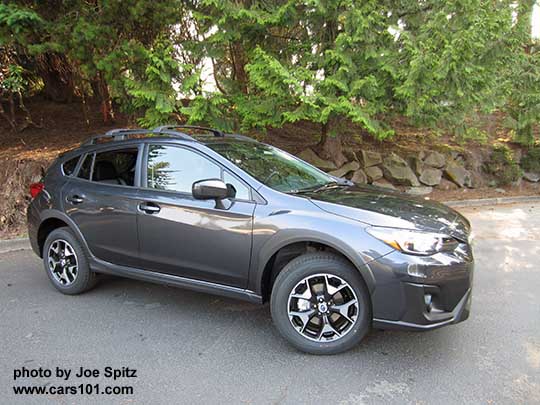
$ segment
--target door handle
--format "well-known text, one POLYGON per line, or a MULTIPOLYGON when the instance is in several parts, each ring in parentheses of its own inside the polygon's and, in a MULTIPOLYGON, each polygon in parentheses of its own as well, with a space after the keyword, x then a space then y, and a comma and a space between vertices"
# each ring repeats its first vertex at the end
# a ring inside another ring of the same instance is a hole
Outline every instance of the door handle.
POLYGON ((149 202, 142 202, 144 203, 140 203, 138 207, 140 211, 144 212, 148 214, 153 214, 158 213, 160 212, 160 208, 157 204, 149 202))
POLYGON ((76 195, 72 195, 74 196, 67 197, 66 200, 71 203, 75 205, 84 202, 84 198, 80 196, 76 195))

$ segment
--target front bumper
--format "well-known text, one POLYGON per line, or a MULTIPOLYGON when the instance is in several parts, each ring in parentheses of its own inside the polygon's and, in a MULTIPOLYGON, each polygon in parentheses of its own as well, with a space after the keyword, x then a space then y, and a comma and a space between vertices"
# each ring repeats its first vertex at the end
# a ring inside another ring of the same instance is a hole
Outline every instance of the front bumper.
POLYGON ((387 329, 428 330, 463 321, 469 317, 472 297, 472 290, 474 267, 474 263, 470 246, 464 243, 455 253, 442 253, 427 257, 414 256, 406 255, 396 251, 370 264, 371 269, 376 280, 376 287, 372 294, 373 324, 375 328, 387 329))
MULTIPOLYGON (((413 317, 404 317, 408 320, 392 320, 373 318, 373 327, 381 329, 410 330, 414 330, 419 331, 435 329, 446 325, 458 323, 469 318, 472 296, 472 291, 470 288, 456 306, 453 311, 432 314, 431 312, 426 312, 425 306, 425 302, 416 302, 416 308, 409 309, 413 317), (415 319, 412 323, 410 318, 415 319)), ((413 288, 423 288, 423 286, 416 286, 413 288)), ((412 304, 417 300, 413 300, 412 304)))

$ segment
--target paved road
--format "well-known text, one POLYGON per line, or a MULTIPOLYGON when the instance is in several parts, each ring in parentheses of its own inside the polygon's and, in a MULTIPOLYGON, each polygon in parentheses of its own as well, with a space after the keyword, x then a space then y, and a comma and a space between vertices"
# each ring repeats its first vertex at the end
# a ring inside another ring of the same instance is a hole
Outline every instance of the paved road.
MULTIPOLYGON (((135 394, 124 396, 59 396, 47 398, 57 403, 89 403, 101 401, 125 404, 188 403, 203 399, 211 403, 333 403, 350 404, 377 403, 540 403, 540 206, 515 205, 500 208, 463 211, 472 221, 477 236, 476 249, 477 264, 472 315, 468 322, 430 332, 416 333, 374 331, 354 350, 338 356, 319 357, 302 354, 287 346, 272 325, 268 308, 202 294, 133 281, 111 278, 89 293, 75 297, 62 296, 50 286, 39 260, 28 251, 2 254, 0 260, 0 403, 45 403, 45 397, 16 397, 12 392, 13 370, 17 368, 98 368, 126 366, 137 369, 137 378, 111 381, 103 377, 95 379, 70 379, 65 385, 91 382, 133 386, 135 394)), ((60 385, 60 379, 43 378, 17 380, 17 385, 60 385)))

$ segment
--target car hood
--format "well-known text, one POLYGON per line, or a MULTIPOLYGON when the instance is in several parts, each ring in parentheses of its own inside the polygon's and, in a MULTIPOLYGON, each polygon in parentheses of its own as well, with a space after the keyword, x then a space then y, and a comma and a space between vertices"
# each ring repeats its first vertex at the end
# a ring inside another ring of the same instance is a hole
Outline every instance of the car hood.
POLYGON ((369 185, 356 185, 352 186, 342 186, 305 194, 315 205, 325 211, 376 226, 383 226, 446 233, 466 242, 470 232, 470 225, 467 219, 452 209, 440 203, 369 185))

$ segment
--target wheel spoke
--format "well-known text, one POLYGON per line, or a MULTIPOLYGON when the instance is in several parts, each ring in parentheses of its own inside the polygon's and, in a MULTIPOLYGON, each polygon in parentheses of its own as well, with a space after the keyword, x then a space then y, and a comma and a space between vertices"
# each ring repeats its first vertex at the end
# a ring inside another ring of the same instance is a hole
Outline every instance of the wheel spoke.
POLYGON ((330 318, 329 320, 328 316, 324 315, 323 318, 323 325, 319 333, 317 340, 321 341, 324 337, 325 332, 326 333, 333 333, 338 337, 342 336, 340 334, 334 327, 331 323, 330 318))
MULTIPOLYGON (((305 280, 306 288, 304 292, 300 294, 296 294, 296 293, 291 294, 291 298, 294 298, 301 299, 309 301, 311 300, 313 295, 312 294, 310 285, 308 280, 305 280)), ((295 289, 294 292, 296 289, 295 287, 295 289)))
POLYGON ((343 317, 349 322, 353 323, 354 321, 355 320, 350 317, 349 316, 349 310, 351 306, 356 306, 357 302, 357 300, 353 299, 346 303, 338 305, 335 305, 331 306, 331 310, 334 312, 338 313, 343 317))
POLYGON ((73 265, 68 265, 66 266, 67 270, 73 279, 75 278, 77 266, 73 265))
POLYGON ((334 295, 349 286, 346 283, 342 282, 339 287, 335 287, 329 283, 328 275, 325 275, 325 287, 326 291, 330 297, 333 297, 334 295))
POLYGON ((306 311, 289 311, 289 315, 291 318, 296 317, 300 318, 300 319, 302 323, 301 332, 304 332, 309 322, 316 312, 314 309, 310 309, 306 311))
POLYGON ((67 257, 65 258, 74 256, 74 252, 71 246, 67 245, 65 245, 64 252, 64 256, 67 257))
POLYGON ((50 250, 51 250, 57 255, 59 254, 59 250, 60 246, 59 247, 59 242, 55 242, 51 245, 50 250))
POLYGON ((58 263, 58 261, 53 258, 54 257, 49 256, 48 261, 50 269, 53 270, 55 269, 58 263))

